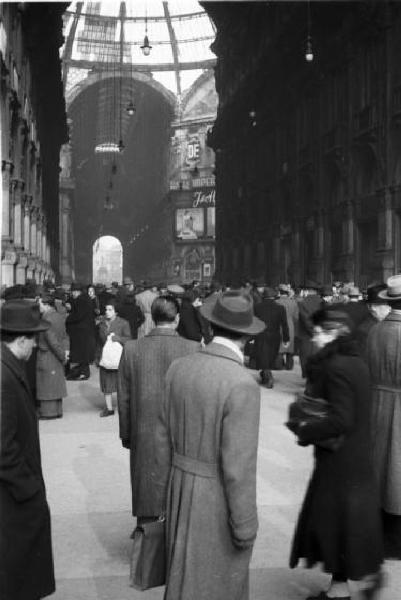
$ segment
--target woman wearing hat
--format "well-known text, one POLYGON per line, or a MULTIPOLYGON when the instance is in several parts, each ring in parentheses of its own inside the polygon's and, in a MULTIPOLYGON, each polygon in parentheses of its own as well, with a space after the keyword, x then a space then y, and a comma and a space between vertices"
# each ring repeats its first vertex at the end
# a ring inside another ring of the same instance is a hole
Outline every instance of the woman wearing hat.
POLYGON ((55 590, 50 524, 50 517, 42 471, 36 410, 24 367, 36 345, 36 335, 49 329, 49 324, 41 319, 38 305, 25 300, 9 300, 2 306, 0 319, 1 333, 1 388, 0 473, 0 594, 2 599, 34 600, 47 596, 55 590))
POLYGON ((381 299, 389 303, 391 311, 385 319, 373 327, 368 337, 367 346, 368 363, 372 380, 372 423, 374 465, 380 488, 385 540, 385 552, 387 557, 401 559, 401 399, 401 273, 388 279, 386 288, 378 294, 381 299))
POLYGON ((49 294, 43 294, 39 300, 39 307, 44 319, 51 325, 47 330, 39 334, 36 367, 37 389, 37 398, 39 402, 39 417, 43 419, 61 418, 63 414, 62 407, 62 400, 67 394, 64 370, 64 366, 67 362, 69 351, 69 342, 65 327, 65 319, 55 310, 55 298, 49 294))
POLYGON ((309 396, 325 399, 328 403, 327 415, 319 420, 287 424, 297 436, 299 444, 305 446, 311 444, 315 445, 315 465, 295 532, 289 566, 295 567, 300 559, 305 559, 309 568, 321 562, 324 570, 332 575, 331 588, 308 600, 350 599, 350 589, 358 590, 360 600, 371 600, 381 584, 380 568, 383 558, 378 492, 371 459, 370 404, 369 374, 366 364, 360 357, 357 342, 351 337, 352 323, 349 316, 338 308, 324 308, 313 315, 313 341, 318 351, 309 358, 306 367, 307 382, 305 391, 309 396), (327 447, 328 441, 334 438, 339 442, 336 450, 327 447))

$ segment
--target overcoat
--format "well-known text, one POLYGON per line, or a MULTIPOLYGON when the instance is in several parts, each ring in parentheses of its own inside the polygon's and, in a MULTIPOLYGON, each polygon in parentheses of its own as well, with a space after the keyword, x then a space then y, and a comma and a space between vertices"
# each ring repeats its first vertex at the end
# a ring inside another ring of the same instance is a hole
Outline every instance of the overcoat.
POLYGON ((257 369, 265 370, 274 368, 275 360, 279 351, 280 343, 281 339, 285 342, 289 341, 289 331, 286 312, 285 308, 277 304, 275 300, 269 299, 264 299, 254 307, 254 314, 266 324, 266 329, 261 333, 255 337, 254 352, 255 360, 257 369))
POLYGON ((345 438, 342 445, 336 452, 315 445, 315 466, 298 522, 294 538, 289 566, 295 567, 299 559, 305 558, 309 567, 322 561, 324 570, 330 573, 341 573, 350 579, 358 579, 378 571, 383 558, 383 547, 378 490, 372 464, 372 441, 370 429, 370 418, 371 402, 369 372, 366 364, 359 355, 357 342, 346 338, 339 338, 326 346, 310 358, 307 365, 307 381, 306 392, 313 396, 326 399, 330 406, 327 419, 305 425, 297 432, 302 445, 311 444, 342 434, 345 438))
POLYGON ((6 345, 2 343, 1 354, 0 470, 0 600, 30 600, 47 596, 55 590, 53 561, 51 543, 50 516, 42 472, 37 417, 23 365, 11 352, 6 345))
POLYGON ((172 449, 172 462, 167 501, 167 532, 168 566, 165 600, 247 600, 249 596, 249 564, 258 526, 256 502, 256 465, 260 404, 260 390, 254 379, 242 365, 240 357, 232 350, 221 344, 213 342, 199 352, 175 361, 167 372, 167 393, 165 417, 172 449))
POLYGON ((94 318, 92 302, 86 293, 81 293, 77 298, 71 300, 71 310, 66 319, 66 326, 70 341, 70 359, 71 363, 78 363, 89 364, 93 359, 94 355, 95 341, 94 318))
POLYGON ((392 310, 386 318, 371 329, 368 339, 368 362, 371 374, 373 391, 372 418, 373 454, 375 470, 379 481, 381 497, 381 505, 384 510, 395 515, 401 515, 401 311, 392 310))
POLYGON ((67 395, 64 370, 65 356, 65 352, 68 348, 69 342, 65 327, 65 319, 53 308, 48 311, 44 317, 51 325, 49 329, 39 334, 38 339, 38 347, 36 367, 37 389, 37 398, 40 400, 51 400, 63 398, 67 395))
POLYGON ((282 296, 276 300, 277 303, 285 308, 287 319, 289 334, 289 346, 285 349, 281 343, 280 347, 279 352, 284 353, 294 354, 294 347, 295 333, 298 328, 298 323, 299 313, 298 304, 295 299, 287 296, 282 296))
POLYGON ((130 458, 132 497, 132 512, 134 516, 159 516, 165 509, 166 493, 169 469, 169 448, 165 440, 159 440, 157 433, 157 425, 161 417, 165 387, 165 375, 170 364, 177 358, 194 352, 200 347, 198 343, 182 338, 173 329, 156 327, 146 336, 135 341, 129 341, 125 345, 118 373, 118 402, 120 438, 130 445, 130 458))

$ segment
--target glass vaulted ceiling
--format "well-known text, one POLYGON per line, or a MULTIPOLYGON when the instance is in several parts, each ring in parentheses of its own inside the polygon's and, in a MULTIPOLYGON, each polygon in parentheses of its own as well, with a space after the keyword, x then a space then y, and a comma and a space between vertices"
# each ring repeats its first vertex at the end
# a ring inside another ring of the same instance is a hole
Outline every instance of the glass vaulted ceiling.
POLYGON ((188 89, 205 69, 211 68, 216 60, 209 47, 215 36, 213 24, 204 10, 196 0, 134 0, 123 2, 108 0, 104 2, 72 2, 64 16, 64 32, 65 42, 61 50, 63 61, 65 90, 67 94, 93 70, 120 68, 150 74, 153 78, 172 92, 179 96, 188 89), (152 48, 148 57, 144 55, 141 49, 146 33, 152 48))

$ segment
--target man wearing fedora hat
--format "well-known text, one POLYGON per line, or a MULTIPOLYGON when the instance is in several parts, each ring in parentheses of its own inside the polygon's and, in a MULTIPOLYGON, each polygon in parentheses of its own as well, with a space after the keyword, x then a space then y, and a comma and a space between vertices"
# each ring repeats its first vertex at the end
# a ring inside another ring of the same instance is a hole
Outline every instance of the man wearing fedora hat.
POLYGON ((200 312, 211 324, 214 334, 212 342, 196 353, 174 361, 167 372, 166 381, 167 390, 164 419, 167 445, 171 448, 171 468, 167 499, 167 571, 165 600, 247 600, 249 596, 249 564, 258 525, 256 505, 256 462, 258 439, 260 400, 260 388, 243 365, 244 360, 243 349, 250 336, 256 335, 264 329, 264 323, 254 316, 252 298, 238 290, 233 290, 217 296, 200 306, 200 312))
POLYGON ((386 557, 401 559, 401 409, 401 273, 388 278, 386 289, 378 293, 379 298, 389 303, 391 310, 387 317, 372 328, 367 339, 367 354, 372 383, 372 412, 371 419, 373 446, 373 460, 380 488, 384 530, 385 549, 386 557))
POLYGON ((26 300, 9 300, 2 306, 0 319, 1 339, 1 375, 0 446, 0 597, 5 600, 36 600, 52 593, 55 589, 54 572, 51 542, 50 517, 42 471, 37 417, 31 391, 26 376, 24 363, 28 361, 36 344, 36 335, 48 328, 49 324, 41 319, 38 305, 26 300))

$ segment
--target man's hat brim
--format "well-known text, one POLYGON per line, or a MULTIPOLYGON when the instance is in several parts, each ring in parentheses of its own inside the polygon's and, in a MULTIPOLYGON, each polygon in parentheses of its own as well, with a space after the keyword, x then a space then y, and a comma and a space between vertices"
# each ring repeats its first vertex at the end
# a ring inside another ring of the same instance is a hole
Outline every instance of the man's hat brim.
POLYGON ((214 309, 219 297, 217 294, 217 296, 206 300, 199 309, 203 317, 204 317, 213 324, 233 332, 242 333, 246 335, 257 335, 263 331, 266 327, 265 323, 258 318, 253 316, 251 325, 243 326, 232 324, 217 317, 213 314, 214 309))

